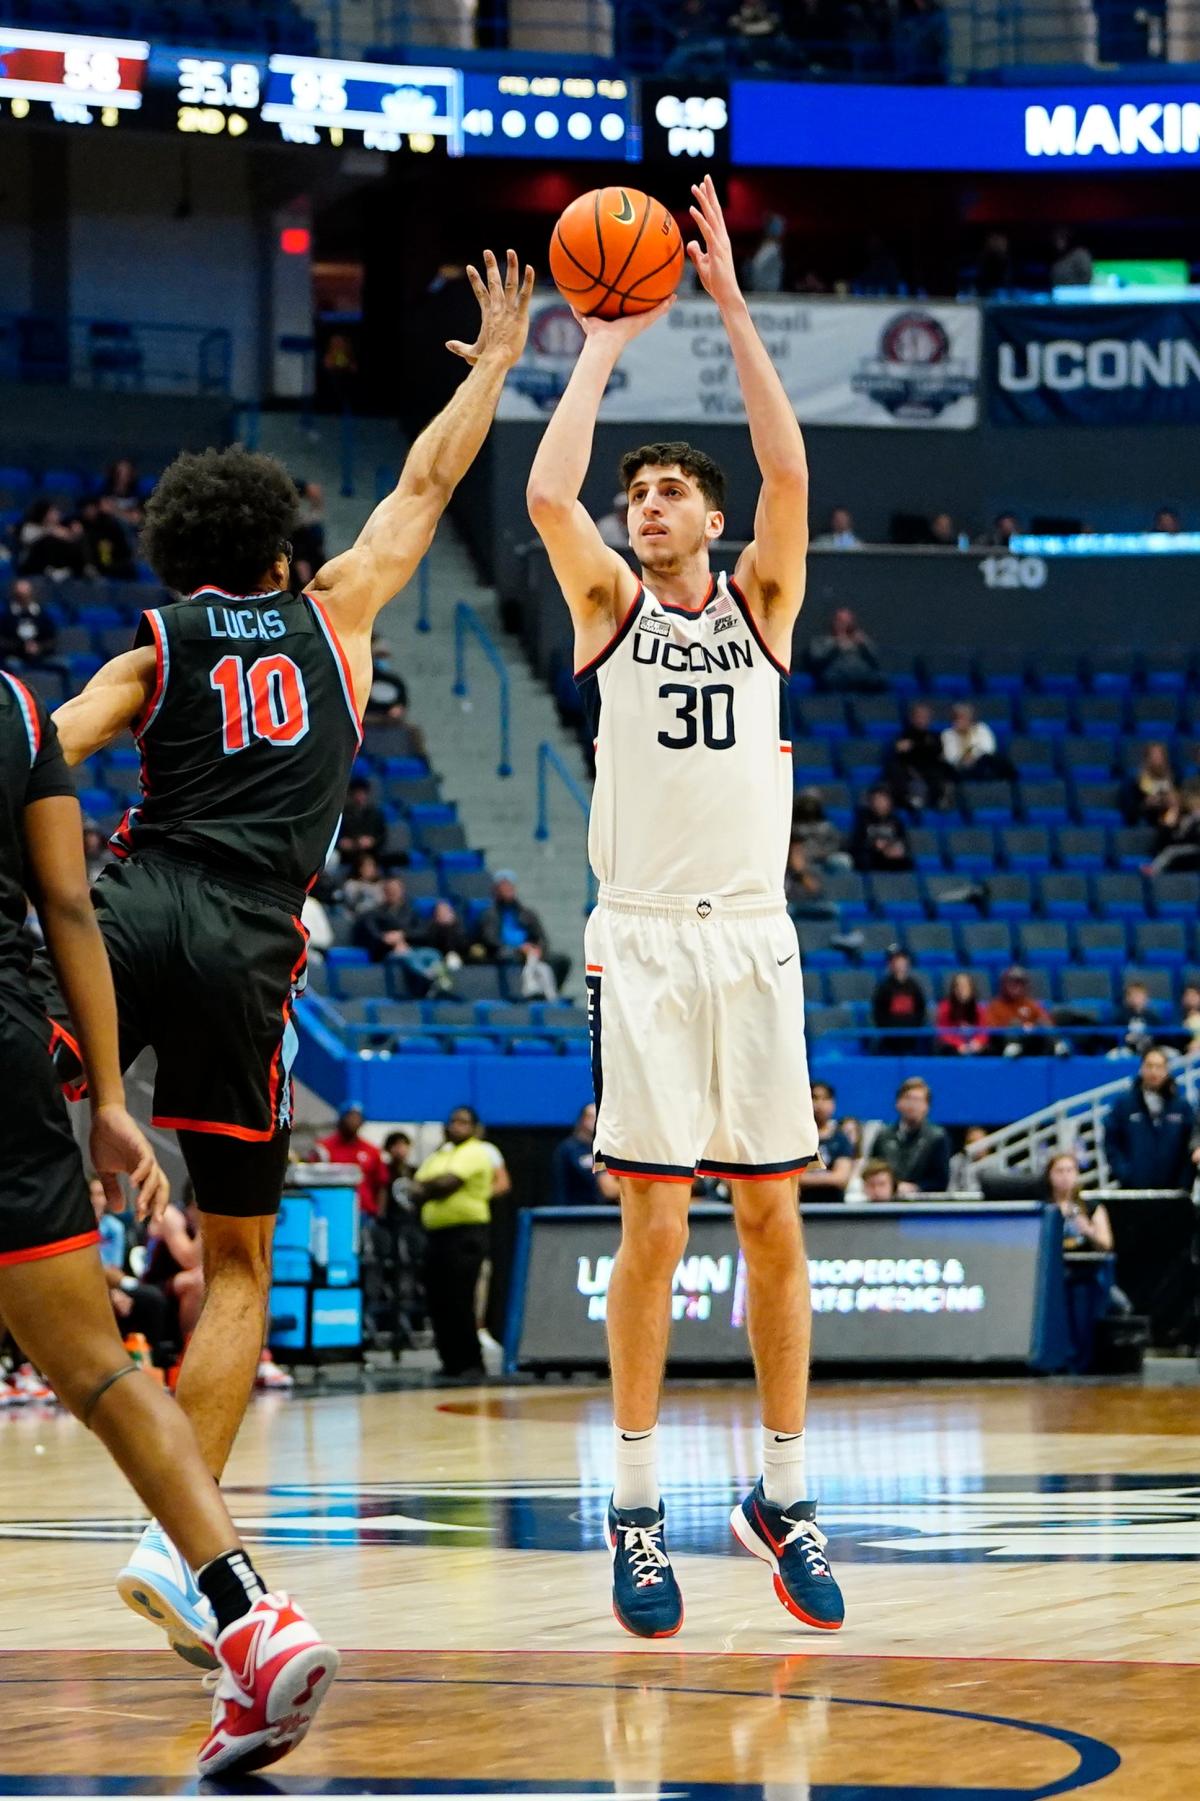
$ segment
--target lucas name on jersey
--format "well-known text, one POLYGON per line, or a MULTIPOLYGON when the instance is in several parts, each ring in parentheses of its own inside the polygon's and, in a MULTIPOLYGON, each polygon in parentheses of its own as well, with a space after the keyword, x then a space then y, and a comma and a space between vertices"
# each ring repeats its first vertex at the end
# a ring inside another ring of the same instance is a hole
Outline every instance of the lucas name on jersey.
POLYGON ((210 605, 206 609, 210 635, 215 639, 252 640, 275 640, 286 635, 287 625, 277 610, 271 609, 264 612, 254 608, 231 609, 226 607, 215 607, 210 605))

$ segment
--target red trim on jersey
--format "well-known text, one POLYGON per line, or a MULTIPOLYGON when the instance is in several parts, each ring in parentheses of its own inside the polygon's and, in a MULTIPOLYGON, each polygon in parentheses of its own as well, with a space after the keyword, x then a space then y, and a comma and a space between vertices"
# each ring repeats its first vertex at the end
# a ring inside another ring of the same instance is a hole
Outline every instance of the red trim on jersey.
POLYGON ((0 1254, 0 1268, 69 1253, 99 1243, 99 1230, 94 1230, 40 1246, 0 1254))
POLYGON ((643 584, 639 580, 637 592, 625 615, 603 648, 585 664, 574 671, 574 680, 578 682, 597 668, 614 650, 626 631, 636 610, 642 601, 645 591, 643 584))
POLYGON ((780 750, 782 754, 792 754, 793 746, 791 742, 786 743, 781 743, 780 750))
POLYGON ((790 676, 790 668, 781 663, 767 644, 745 596, 735 580, 731 576, 728 580, 729 590, 739 605, 748 626, 759 647, 779 674, 785 679, 790 676))
POLYGON ((131 729, 136 742, 147 728, 163 693, 164 681, 165 659, 162 629, 154 611, 149 609, 143 616, 150 626, 154 639, 156 666, 155 688, 141 715, 131 729))
POLYGON ((306 964, 308 947, 308 934, 299 918, 293 915, 291 920, 301 939, 301 950, 291 972, 288 989, 282 1008, 282 1029, 280 1042, 272 1059, 269 1083, 269 1101, 270 1115, 275 1129, 279 1129, 278 1107, 284 1036, 293 1013, 296 984, 306 964))
POLYGON ((605 966, 586 964, 585 967, 587 973, 593 973, 602 974, 605 966))
POLYGON ((694 619, 700 616, 711 602, 717 590, 717 581, 715 576, 710 575, 709 587, 704 597, 695 609, 680 604, 664 602, 658 596, 654 597, 657 605, 661 607, 665 612, 674 612, 694 619))
POLYGON ((339 665, 347 698, 358 733, 361 747, 364 730, 363 720, 356 698, 349 663, 340 640, 326 609, 310 590, 304 590, 305 596, 317 611, 324 625, 339 665))
POLYGON ((26 733, 31 749, 31 766, 36 759, 41 747, 41 725, 36 703, 32 693, 19 679, 5 670, 0 672, 15 692, 23 715, 26 733))
POLYGON ((168 1129, 189 1131, 231 1137, 240 1141, 257 1143, 270 1141, 275 1137, 277 1128, 273 1126, 266 1130, 256 1130, 226 1123, 153 1115, 152 1122, 155 1126, 168 1129))

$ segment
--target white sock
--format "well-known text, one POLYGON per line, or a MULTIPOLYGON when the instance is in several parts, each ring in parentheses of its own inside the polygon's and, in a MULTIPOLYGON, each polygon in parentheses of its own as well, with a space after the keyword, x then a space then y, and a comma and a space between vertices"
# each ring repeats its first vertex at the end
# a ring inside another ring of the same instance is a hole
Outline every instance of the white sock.
POLYGON ((806 1452, 804 1431, 794 1434, 777 1434, 765 1426, 762 1430, 763 1460, 763 1485, 766 1498, 777 1505, 786 1506, 809 1498, 806 1485, 806 1452))
POLYGON ((628 1433, 614 1424, 615 1467, 614 1504, 619 1511, 648 1508, 658 1510, 660 1503, 657 1463, 658 1457, 657 1425, 647 1431, 628 1433))

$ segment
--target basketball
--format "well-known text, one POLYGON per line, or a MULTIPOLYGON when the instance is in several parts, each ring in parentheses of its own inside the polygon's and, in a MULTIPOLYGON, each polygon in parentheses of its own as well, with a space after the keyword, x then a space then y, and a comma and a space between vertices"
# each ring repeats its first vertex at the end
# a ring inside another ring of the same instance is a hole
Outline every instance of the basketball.
POLYGON ((635 189, 612 185, 580 196, 566 208, 555 226, 550 245, 550 271, 561 295, 580 313, 610 319, 649 311, 669 298, 677 289, 684 267, 684 244, 675 220, 659 201, 635 189))

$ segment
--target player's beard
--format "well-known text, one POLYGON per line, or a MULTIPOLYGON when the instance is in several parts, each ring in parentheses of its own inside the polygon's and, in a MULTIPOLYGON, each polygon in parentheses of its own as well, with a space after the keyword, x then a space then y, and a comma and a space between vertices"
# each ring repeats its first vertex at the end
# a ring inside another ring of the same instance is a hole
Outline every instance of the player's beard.
POLYGON ((682 548, 676 539, 640 539, 639 554, 643 569, 650 572, 675 576, 697 559, 706 546, 705 530, 702 525, 697 531, 694 539, 682 548))

